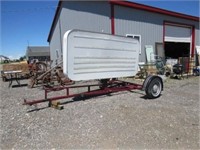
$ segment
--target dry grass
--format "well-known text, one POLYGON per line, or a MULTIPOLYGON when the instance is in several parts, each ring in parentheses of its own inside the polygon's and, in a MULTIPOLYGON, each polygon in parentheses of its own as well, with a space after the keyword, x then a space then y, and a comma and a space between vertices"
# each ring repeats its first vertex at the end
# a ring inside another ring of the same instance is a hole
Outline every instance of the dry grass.
POLYGON ((22 73, 28 73, 29 72, 29 68, 27 63, 12 63, 8 64, 3 64, 2 66, 2 70, 5 71, 9 71, 22 70, 22 73))

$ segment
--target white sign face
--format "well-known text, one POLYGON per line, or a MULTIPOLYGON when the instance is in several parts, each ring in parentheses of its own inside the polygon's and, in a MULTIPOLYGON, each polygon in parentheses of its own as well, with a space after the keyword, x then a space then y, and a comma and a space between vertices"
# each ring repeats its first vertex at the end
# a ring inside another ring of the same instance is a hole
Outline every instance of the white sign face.
POLYGON ((111 35, 107 34, 90 32, 76 30, 72 30, 66 32, 64 36, 63 43, 63 70, 65 75, 72 80, 76 81, 87 80, 113 78, 125 77, 132 76, 136 75, 138 67, 139 57, 139 41, 135 39, 124 37, 111 35))

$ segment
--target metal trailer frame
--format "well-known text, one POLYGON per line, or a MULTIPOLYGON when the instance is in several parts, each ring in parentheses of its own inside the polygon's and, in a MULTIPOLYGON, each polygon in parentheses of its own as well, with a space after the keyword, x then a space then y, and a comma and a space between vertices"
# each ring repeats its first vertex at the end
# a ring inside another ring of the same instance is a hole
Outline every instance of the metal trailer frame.
POLYGON ((84 85, 64 86, 61 87, 61 86, 49 88, 44 88, 44 99, 30 100, 28 100, 24 99, 24 101, 23 105, 35 105, 39 103, 48 102, 49 102, 48 106, 50 107, 55 106, 52 102, 58 100, 75 97, 84 98, 86 98, 90 96, 97 96, 107 94, 109 94, 121 91, 141 90, 143 90, 145 91, 148 98, 156 98, 160 96, 163 89, 163 84, 162 79, 158 76, 148 76, 143 83, 143 85, 138 84, 124 81, 116 80, 107 81, 105 86, 105 81, 104 83, 94 84, 84 85), (60 91, 62 90, 66 90, 66 94, 64 95, 52 97, 48 97, 48 93, 55 91, 60 91), (85 92, 74 94, 70 94, 70 89, 74 89, 76 88, 87 88, 87 91, 85 92), (91 90, 91 87, 99 87, 99 89, 93 90, 91 90))

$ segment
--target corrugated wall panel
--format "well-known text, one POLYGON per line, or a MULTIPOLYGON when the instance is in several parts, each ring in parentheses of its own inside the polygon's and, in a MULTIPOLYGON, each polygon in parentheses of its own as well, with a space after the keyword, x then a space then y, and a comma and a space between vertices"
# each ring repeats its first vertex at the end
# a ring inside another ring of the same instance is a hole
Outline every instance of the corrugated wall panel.
POLYGON ((111 33, 110 28, 110 7, 108 3, 107 2, 89 1, 91 2, 85 1, 65 1, 62 6, 63 8, 61 14, 62 36, 65 32, 66 31, 72 29, 78 29, 92 31, 100 32, 111 33))
MULTIPOLYGON (((195 45, 196 45, 200 46, 200 30, 196 28, 195 32, 195 36, 196 40, 195 41, 195 45)), ((199 24, 198 26, 200 26, 199 24)))
MULTIPOLYGON (((60 49, 59 50, 62 54, 62 48, 60 47, 62 43, 63 36, 66 31, 73 29, 77 29, 91 31, 98 32, 111 33, 110 16, 110 6, 108 2, 104 1, 99 2, 97 1, 63 1, 61 6, 62 8, 60 15, 60 21, 61 22, 57 21, 56 27, 54 32, 50 43, 51 51, 51 55, 54 55, 56 49, 60 49), (61 44, 60 42, 61 39, 61 44)), ((56 58, 55 56, 52 57, 56 58)), ((54 64, 55 60, 53 63, 54 64)))
POLYGON ((145 61, 145 53, 144 49, 145 45, 152 45, 155 49, 155 41, 158 42, 162 42, 162 34, 159 34, 163 32, 163 31, 161 22, 157 21, 155 17, 154 19, 154 16, 149 17, 146 13, 130 8, 118 6, 115 6, 115 33, 119 35, 133 34, 137 34, 141 35, 142 51, 141 55, 140 56, 140 61, 145 61), (152 20, 155 20, 153 23, 152 20))
POLYGON ((53 60, 52 66, 56 65, 56 60, 59 64, 58 60, 59 62, 61 59, 61 42, 60 35, 60 31, 59 22, 58 24, 59 20, 57 20, 57 24, 56 22, 52 37, 50 43, 50 55, 52 62, 53 60))
POLYGON ((145 45, 152 45, 155 51, 155 43, 157 42, 162 43, 163 41, 163 25, 164 21, 168 21, 186 24, 194 25, 196 29, 196 45, 200 44, 199 41, 199 23, 194 21, 183 19, 173 17, 165 15, 158 14, 136 9, 115 5, 115 15, 114 13, 115 19, 115 34, 119 35, 134 34, 140 34, 141 36, 142 42, 142 53, 140 56, 140 61, 146 61, 145 49, 145 45))
MULTIPOLYGON (((50 42, 51 57, 54 61, 56 58, 56 50, 61 51, 62 39, 64 34, 67 30, 74 29, 78 29, 92 31, 100 32, 111 33, 111 8, 109 3, 105 1, 98 2, 96 1, 80 2, 82 1, 62 1, 62 8, 60 16, 60 24, 58 20, 54 29, 51 41, 50 42)), ((151 45, 155 48, 155 42, 163 43, 163 25, 164 21, 176 22, 185 24, 194 25, 196 30, 195 39, 195 45, 200 45, 199 30, 199 23, 194 21, 158 14, 136 9, 116 5, 114 6, 115 26, 115 34, 124 36, 127 34, 140 34, 142 41, 142 53, 140 56, 140 61, 146 61, 145 54, 145 45, 151 45)))

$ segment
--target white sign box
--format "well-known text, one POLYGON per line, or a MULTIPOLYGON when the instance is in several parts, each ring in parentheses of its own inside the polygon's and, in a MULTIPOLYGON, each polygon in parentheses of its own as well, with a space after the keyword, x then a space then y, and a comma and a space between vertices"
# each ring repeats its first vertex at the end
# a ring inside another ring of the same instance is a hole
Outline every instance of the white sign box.
POLYGON ((112 78, 124 77, 133 76, 137 73, 138 64, 139 60, 139 49, 140 45, 138 40, 131 38, 124 37, 101 33, 97 33, 77 30, 70 30, 65 33, 63 40, 63 70, 65 75, 72 80, 76 81, 85 80, 101 79, 112 78))

